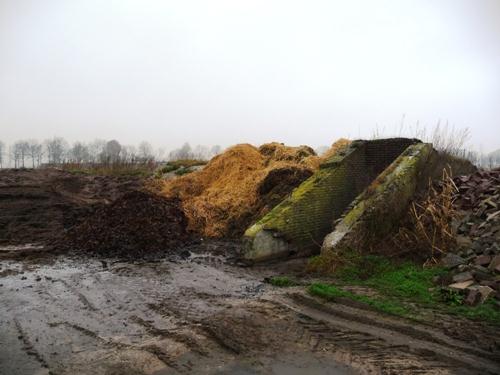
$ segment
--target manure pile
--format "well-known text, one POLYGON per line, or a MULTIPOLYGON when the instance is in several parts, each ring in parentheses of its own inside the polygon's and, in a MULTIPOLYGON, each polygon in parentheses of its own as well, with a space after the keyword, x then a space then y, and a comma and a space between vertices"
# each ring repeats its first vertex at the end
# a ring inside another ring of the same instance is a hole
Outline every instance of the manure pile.
POLYGON ((168 197, 179 198, 189 222, 189 229, 209 237, 240 236, 250 224, 277 204, 296 187, 311 175, 319 166, 321 160, 309 146, 290 147, 277 143, 268 143, 259 148, 246 144, 236 145, 210 161, 203 170, 167 182, 163 193, 168 197))
POLYGON ((132 191, 115 200, 112 204, 101 207, 84 219, 82 223, 70 229, 58 244, 59 247, 74 250, 80 250, 107 256, 116 256, 139 257, 155 252, 162 252, 175 250, 190 240, 187 230, 187 220, 177 199, 162 197, 148 192, 138 191, 132 191))

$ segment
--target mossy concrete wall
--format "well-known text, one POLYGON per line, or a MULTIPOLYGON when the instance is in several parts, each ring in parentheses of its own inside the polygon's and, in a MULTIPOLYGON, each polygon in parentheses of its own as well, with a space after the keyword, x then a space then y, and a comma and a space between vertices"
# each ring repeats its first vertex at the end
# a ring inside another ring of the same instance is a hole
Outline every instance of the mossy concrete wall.
POLYGON ((347 207, 357 196, 409 146, 418 143, 416 139, 394 138, 371 141, 355 141, 344 151, 332 157, 323 164, 317 172, 293 191, 291 195, 259 221, 248 229, 245 234, 245 240, 247 245, 244 257, 248 260, 257 261, 297 254, 308 254, 319 252, 324 238, 332 230, 333 222, 342 215, 347 207))
POLYGON ((407 210, 409 204, 422 181, 427 180, 428 170, 432 163, 434 152, 431 144, 420 143, 409 147, 354 200, 333 231, 324 238, 321 254, 332 252, 341 252, 346 249, 366 249, 373 240, 382 237, 390 232, 407 210))

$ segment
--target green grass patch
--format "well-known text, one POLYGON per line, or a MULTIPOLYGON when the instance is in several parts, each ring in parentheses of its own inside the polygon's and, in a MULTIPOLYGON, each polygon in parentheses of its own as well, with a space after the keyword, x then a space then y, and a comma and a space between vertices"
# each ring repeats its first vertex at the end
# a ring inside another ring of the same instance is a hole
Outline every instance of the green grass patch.
POLYGON ((295 281, 286 276, 274 276, 276 277, 272 277, 269 279, 269 283, 274 286, 281 287, 289 287, 298 285, 299 284, 295 281))
POLYGON ((191 173, 191 170, 189 168, 183 167, 181 167, 174 171, 174 173, 178 176, 181 176, 186 174, 191 173))
POLYGON ((397 302, 381 298, 373 298, 361 295, 355 294, 351 292, 343 290, 333 285, 328 285, 320 283, 315 283, 310 285, 308 291, 312 294, 323 298, 330 301, 334 301, 339 298, 346 298, 366 304, 376 309, 390 314, 404 316, 408 316, 411 312, 405 307, 397 302))
POLYGON ((191 167, 197 166, 201 166, 207 164, 207 161, 194 159, 186 159, 182 160, 169 161, 156 171, 156 177, 160 177, 164 174, 171 173, 169 172, 174 172, 176 175, 181 176, 191 172, 191 167))
POLYGON ((206 165, 208 161, 196 159, 182 159, 184 160, 179 160, 169 161, 166 166, 170 166, 176 169, 183 167, 187 168, 195 166, 206 165))
POLYGON ((490 300, 481 305, 473 307, 461 305, 453 306, 449 306, 449 312, 458 315, 466 317, 470 319, 477 320, 483 320, 491 322, 500 325, 500 311, 493 301, 490 300))
POLYGON ((472 319, 478 319, 500 324, 500 310, 493 301, 488 301, 484 304, 474 307, 463 305, 463 295, 436 287, 433 280, 437 276, 442 276, 448 273, 446 269, 439 267, 424 268, 423 266, 408 262, 400 263, 392 262, 386 258, 370 255, 364 257, 352 254, 345 258, 342 264, 334 274, 338 281, 338 286, 323 284, 314 284, 310 286, 309 293, 330 300, 340 297, 348 298, 365 303, 379 310, 393 314, 409 317, 415 317, 418 313, 418 306, 430 308, 442 312, 461 316, 472 319), (359 285, 369 287, 378 292, 378 297, 373 297, 360 296, 343 290, 338 287, 344 285, 359 285))

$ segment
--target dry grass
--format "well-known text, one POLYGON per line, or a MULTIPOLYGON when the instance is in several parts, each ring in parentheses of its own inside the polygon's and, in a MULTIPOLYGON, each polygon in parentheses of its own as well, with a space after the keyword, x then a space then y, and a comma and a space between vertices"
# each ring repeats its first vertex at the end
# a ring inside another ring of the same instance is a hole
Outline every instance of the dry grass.
MULTIPOLYGON (((292 147, 274 142, 262 145, 258 148, 248 144, 241 144, 230 148, 224 153, 213 158, 202 170, 165 182, 163 195, 180 198, 183 203, 183 208, 189 221, 189 229, 209 237, 240 236, 252 222, 262 216, 283 199, 297 186, 314 172, 325 159, 316 155, 313 149, 306 146, 292 147)), ((345 147, 350 142, 342 138, 333 145, 328 155, 332 155, 345 147)))
MULTIPOLYGON (((289 147, 276 143, 270 143, 257 148, 248 144, 237 145, 211 160, 203 170, 166 182, 163 193, 168 196, 178 197, 182 200, 185 213, 189 220, 189 228, 206 236, 213 237, 220 237, 237 234, 241 234, 249 223, 264 207, 265 203, 261 199, 259 188, 269 174, 273 171, 280 169, 284 171, 282 184, 286 185, 288 178, 298 171, 310 171, 309 175, 317 168, 318 162, 313 150, 307 147, 289 147)), ((302 182, 295 178, 294 183, 302 182)))
POLYGON ((329 150, 324 153, 321 157, 321 161, 325 161, 329 159, 331 157, 344 150, 350 145, 351 141, 345 138, 340 138, 340 139, 333 143, 329 150))
POLYGON ((473 156, 469 149, 470 133, 470 128, 457 128, 447 122, 443 123, 439 120, 434 127, 424 126, 418 122, 413 125, 405 123, 405 116, 403 116, 399 125, 394 131, 388 131, 384 128, 381 129, 377 127, 372 134, 372 138, 376 139, 394 137, 404 137, 415 138, 425 142, 433 144, 434 149, 445 155, 449 155, 460 158, 469 159, 473 156))
POLYGON ((261 145, 258 149, 259 153, 264 157, 264 165, 269 166, 278 162, 287 162, 296 163, 311 168, 315 168, 319 167, 319 159, 312 148, 305 146, 293 147, 284 145, 276 142, 261 145))
POLYGON ((458 215, 453 204, 457 188, 448 172, 444 168, 442 179, 438 187, 430 185, 427 193, 423 199, 418 202, 413 202, 410 207, 406 225, 402 226, 397 234, 392 238, 392 242, 400 255, 411 253, 418 256, 428 258, 430 262, 435 262, 442 254, 446 253, 454 248, 456 243, 452 226, 452 221, 458 215))

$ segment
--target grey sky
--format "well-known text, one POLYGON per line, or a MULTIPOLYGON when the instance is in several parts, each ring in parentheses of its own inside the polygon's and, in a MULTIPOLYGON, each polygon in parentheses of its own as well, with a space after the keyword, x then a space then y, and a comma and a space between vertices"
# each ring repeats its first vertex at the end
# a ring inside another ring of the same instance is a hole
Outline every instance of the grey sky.
POLYGON ((7 143, 20 138, 45 138, 59 134, 70 141, 115 138, 124 143, 137 143, 144 138, 157 146, 175 147, 184 142, 228 145, 241 142, 260 143, 273 140, 293 144, 326 145, 340 137, 370 137, 376 127, 386 134, 395 133, 404 113, 407 126, 419 122, 432 127, 440 119, 458 127, 470 127, 473 136, 472 145, 486 152, 500 147, 500 0, 364 0, 325 1, 259 0, 245 1, 227 0, 0 0, 0 139, 7 143))

